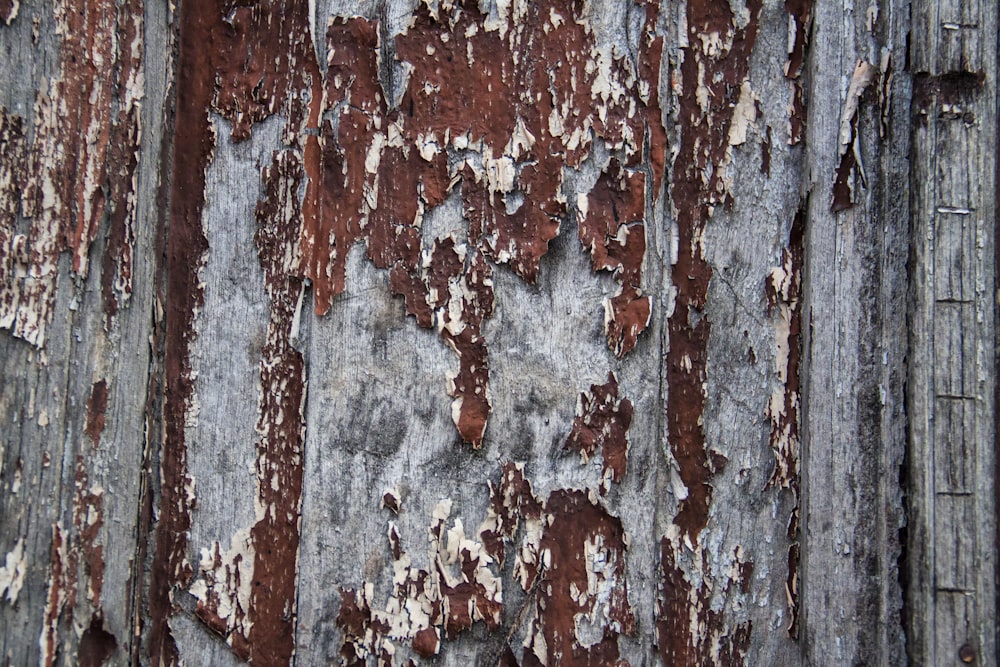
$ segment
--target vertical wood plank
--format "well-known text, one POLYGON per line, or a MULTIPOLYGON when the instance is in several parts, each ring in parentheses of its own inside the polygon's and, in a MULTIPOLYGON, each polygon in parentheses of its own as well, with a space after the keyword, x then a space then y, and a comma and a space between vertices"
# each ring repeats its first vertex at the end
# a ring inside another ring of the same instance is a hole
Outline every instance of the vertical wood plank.
POLYGON ((869 3, 866 13, 854 2, 817 3, 808 68, 808 117, 806 125, 808 213, 804 289, 803 523, 802 608, 806 661, 811 664, 900 664, 905 644, 899 626, 902 604, 898 575, 899 532, 903 522, 899 476, 905 444, 902 381, 905 365, 906 252, 908 231, 905 173, 908 136, 896 128, 905 126, 909 95, 909 81, 896 73, 905 68, 905 43, 909 22, 908 8, 893 2, 869 3))
POLYGON ((988 664, 996 657, 996 588, 995 361, 996 219, 997 5, 983 0, 967 2, 922 0, 915 2, 910 64, 914 73, 912 183, 914 280, 911 319, 911 364, 908 403, 911 424, 909 449, 910 513, 908 556, 909 654, 914 663, 939 665, 988 664))

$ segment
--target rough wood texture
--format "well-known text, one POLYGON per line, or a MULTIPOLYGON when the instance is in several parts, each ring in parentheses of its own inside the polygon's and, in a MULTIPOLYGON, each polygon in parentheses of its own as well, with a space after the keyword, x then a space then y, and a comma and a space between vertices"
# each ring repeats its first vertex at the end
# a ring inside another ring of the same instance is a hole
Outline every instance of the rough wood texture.
POLYGON ((5 64, 0 73, 0 123, 16 120, 24 135, 24 163, 10 162, 11 136, 1 138, 5 173, 2 199, 0 283, 4 284, 4 327, 43 346, 38 348, 7 333, 0 337, 0 482, 0 554, 8 554, 0 572, 0 662, 7 664, 126 664, 136 645, 134 630, 143 610, 135 583, 142 570, 138 525, 145 443, 157 234, 163 223, 158 201, 160 147, 164 133, 162 106, 169 64, 164 58, 169 19, 159 3, 24 3, 0 30, 0 46, 5 64), (81 225, 71 235, 50 274, 43 264, 46 231, 65 230, 69 223, 81 225), (53 290, 52 321, 45 322, 45 303, 24 297, 46 280, 53 290), (32 202, 32 177, 47 178, 40 207, 32 202), (45 106, 58 98, 57 124, 48 128, 45 106), (36 321, 45 335, 35 338, 16 322, 36 321), (69 202, 69 194, 79 192, 86 197, 69 202))
POLYGON ((137 0, 0 3, 0 166, 0 606, 0 664, 705 665, 947 664, 964 648, 986 664, 994 653, 993 367, 995 59, 996 10, 987 3, 913 3, 912 21, 908 3, 792 0, 352 0, 144 3, 137 0), (909 494, 908 550, 901 552, 905 491, 909 494))
POLYGON ((906 6, 881 1, 864 7, 849 3, 817 3, 809 59, 808 118, 806 124, 808 195, 803 325, 804 334, 803 487, 803 633, 807 658, 814 664, 899 664, 904 658, 899 575, 900 531, 904 523, 899 481, 905 446, 903 381, 906 274, 907 214, 906 186, 908 133, 905 128, 909 91, 905 64, 906 6))
POLYGON ((918 2, 914 4, 915 29, 912 36, 913 102, 913 168, 912 173, 914 305, 911 329, 910 426, 910 598, 911 609, 909 654, 915 663, 936 664, 989 663, 997 658, 996 610, 996 359, 995 355, 997 108, 997 5, 989 2, 918 2))

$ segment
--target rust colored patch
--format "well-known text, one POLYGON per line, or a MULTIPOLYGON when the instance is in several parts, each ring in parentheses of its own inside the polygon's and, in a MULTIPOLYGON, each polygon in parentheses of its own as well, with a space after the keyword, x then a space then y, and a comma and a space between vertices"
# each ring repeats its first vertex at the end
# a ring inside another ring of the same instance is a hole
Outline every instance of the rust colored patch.
MULTIPOLYGON (((752 621, 746 620, 730 628, 723 616, 723 612, 712 609, 713 588, 720 588, 723 595, 746 594, 753 568, 751 563, 742 561, 739 548, 732 556, 736 577, 713 583, 702 578, 694 583, 685 575, 679 548, 679 534, 663 537, 660 546, 660 557, 662 580, 661 594, 657 602, 656 623, 660 657, 664 665, 690 666, 703 665, 724 665, 738 667, 746 665, 752 631, 752 621)), ((692 559, 701 561, 692 565, 692 569, 705 573, 709 572, 708 554, 699 547, 691 555, 692 559)))
POLYGON ((608 491, 612 482, 620 483, 626 473, 629 444, 627 434, 633 416, 633 404, 626 398, 619 398, 619 386, 614 373, 609 373, 608 382, 602 385, 591 385, 590 391, 582 393, 578 401, 576 417, 564 448, 579 451, 584 463, 601 448, 603 461, 600 491, 602 495, 608 491))
POLYGON ((108 389, 106 380, 102 379, 93 384, 90 396, 87 403, 86 412, 85 434, 89 437, 94 447, 98 446, 100 438, 105 426, 105 415, 108 399, 108 389))

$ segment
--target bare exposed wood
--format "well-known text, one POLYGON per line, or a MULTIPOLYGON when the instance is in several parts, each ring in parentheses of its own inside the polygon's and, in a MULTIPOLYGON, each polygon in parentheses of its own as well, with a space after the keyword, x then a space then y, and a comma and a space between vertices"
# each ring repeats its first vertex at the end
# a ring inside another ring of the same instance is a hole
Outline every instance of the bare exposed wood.
POLYGON ((813 664, 897 664, 903 659, 902 602, 897 562, 903 518, 899 479, 905 440, 902 387, 903 349, 899 342, 905 320, 907 212, 905 189, 907 135, 895 129, 907 106, 905 36, 908 28, 906 6, 882 2, 863 7, 848 3, 817 3, 809 55, 808 119, 806 124, 808 215, 805 249, 804 307, 803 518, 803 630, 807 659, 813 664), (891 121, 888 134, 880 129, 882 117, 891 121))
POLYGON ((996 514, 995 393, 996 389, 995 326, 996 263, 997 8, 994 2, 915 2, 911 66, 914 73, 912 174, 914 302, 911 330, 910 413, 910 602, 911 606, 909 654, 916 663, 935 664, 988 663, 997 656, 996 615, 996 514))

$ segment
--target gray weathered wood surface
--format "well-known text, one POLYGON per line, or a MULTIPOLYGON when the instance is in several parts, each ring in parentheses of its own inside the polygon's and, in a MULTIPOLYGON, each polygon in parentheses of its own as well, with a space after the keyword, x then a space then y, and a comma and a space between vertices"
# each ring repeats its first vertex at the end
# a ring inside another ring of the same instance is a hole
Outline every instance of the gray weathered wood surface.
MULTIPOLYGON (((647 5, 654 8, 651 33, 665 40, 658 85, 668 148, 662 188, 646 190, 641 288, 652 300, 649 325, 623 359, 608 348, 603 303, 622 287, 609 271, 596 272, 578 237, 582 202, 621 151, 595 140, 578 167, 563 167, 564 214, 532 285, 504 265, 493 266, 494 313, 484 321, 492 410, 480 450, 461 441, 446 386, 460 362, 436 330, 421 328, 358 243, 347 252, 346 289, 318 316, 314 284, 278 290, 257 236, 263 202, 274 197, 263 174, 282 154, 293 160, 319 128, 289 128, 290 107, 277 104, 242 137, 224 100, 204 101, 213 150, 204 166, 204 203, 193 222, 208 243, 204 254, 171 255, 190 229, 178 211, 198 194, 178 189, 193 84, 176 59, 221 52, 239 7, 128 1, 93 4, 142 11, 142 78, 133 89, 115 80, 114 113, 142 90, 131 296, 109 320, 103 283, 115 228, 110 212, 98 217, 88 270, 78 275, 68 246, 59 256, 52 318, 39 347, 15 323, 0 332, 0 665, 44 664, 273 664, 270 639, 288 626, 296 665, 337 663, 345 642, 341 589, 372 588, 371 607, 387 611, 403 565, 390 548, 390 525, 413 567, 433 572, 439 553, 430 530, 439 523, 480 551, 505 462, 518 462, 540 502, 578 490, 628 536, 620 553, 602 542, 585 554, 596 616, 567 612, 577 662, 608 636, 629 664, 857 665, 961 664, 963 648, 980 664, 996 663, 995 307, 997 92, 997 9, 994 2, 713 0, 580 2, 597 47, 639 65, 647 5), (261 500, 279 479, 267 437, 290 413, 265 418, 263 401, 288 395, 265 384, 286 299, 297 311, 285 343, 304 365, 301 455, 277 462, 302 474, 294 543, 277 565, 294 571, 293 597, 283 610, 259 612, 273 592, 253 576, 268 562, 256 532, 277 509, 261 500), (584 394, 613 374, 632 407, 626 475, 603 494, 603 458, 564 449, 584 394), (622 556, 635 631, 623 631, 596 573, 609 573, 622 556), (185 17, 231 11, 216 41, 192 44, 185 17), (178 431, 168 428, 170 395, 179 377, 190 381, 178 431), (171 320, 192 297, 184 345, 169 340, 171 320), (190 295, 170 292, 187 265, 197 280, 190 295), (674 436, 677 419, 698 446, 691 451, 674 436), (383 506, 387 490, 401 501, 398 514, 383 506), (703 516, 687 517, 706 488, 703 516), (106 385, 106 407, 92 404, 106 385)), ((83 11, 85 0, 0 2, 0 119, 21 118, 29 151, 40 129, 35 99, 64 69, 59 13, 83 11)), ((453 639, 440 634, 440 658, 421 660, 413 633, 388 636, 398 663, 505 664, 547 656, 532 625, 566 610, 535 608, 550 579, 523 590, 516 572, 523 527, 502 565, 481 566, 503 586, 499 627, 479 621, 453 639)), ((378 24, 381 86, 397 102, 408 85, 393 39, 411 28, 418 0, 320 0, 308 3, 310 26, 284 21, 267 30, 299 30, 284 43, 290 53, 304 41, 323 54, 328 20, 359 16, 378 24)), ((0 293, 31 278, 31 262, 15 259, 14 240, 47 218, 20 205, 30 178, 8 142, 1 146, 0 224, 0 293)), ((422 249, 469 226, 459 186, 421 220, 422 249)), ((653 134, 630 169, 654 182, 653 134)), ((490 20, 528 4, 487 0, 479 3, 490 20)), ((272 1, 276 16, 299 16, 298 3, 272 1)), ((260 85, 235 107, 273 92, 260 85)), ((346 105, 324 110, 321 124, 337 118, 346 105)), ((572 657, 548 655, 549 664, 572 664, 572 657)), ((98 187, 115 198, 111 176, 98 187)))
POLYGON ((910 553, 914 564, 911 586, 910 653, 914 660, 925 664, 961 664, 962 653, 985 665, 996 660, 996 454, 996 302, 997 38, 998 30, 996 2, 916 2, 914 6, 913 56, 914 86, 912 174, 914 306, 911 327, 910 413, 911 489, 910 553))

